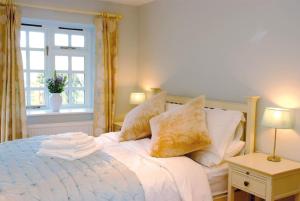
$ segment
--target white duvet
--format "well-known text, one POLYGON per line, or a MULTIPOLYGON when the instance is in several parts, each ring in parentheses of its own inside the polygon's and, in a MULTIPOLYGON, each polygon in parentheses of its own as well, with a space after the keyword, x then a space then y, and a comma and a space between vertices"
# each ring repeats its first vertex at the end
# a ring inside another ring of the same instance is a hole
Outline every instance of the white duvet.
POLYGON ((212 198, 207 176, 202 166, 198 164, 186 157, 158 158, 150 157, 148 153, 150 143, 150 139, 145 139, 134 141, 130 141, 119 143, 118 140, 118 133, 110 133, 106 134, 103 134, 95 140, 103 147, 103 151, 107 153, 124 164, 136 174, 142 185, 145 193, 146 201, 153 201, 211 201, 212 198))

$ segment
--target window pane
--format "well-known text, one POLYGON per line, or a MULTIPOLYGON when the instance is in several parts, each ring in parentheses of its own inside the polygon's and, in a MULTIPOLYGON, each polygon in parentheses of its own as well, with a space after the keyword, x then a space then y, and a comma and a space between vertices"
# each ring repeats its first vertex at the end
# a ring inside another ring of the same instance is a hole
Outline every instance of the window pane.
POLYGON ((23 77, 24 81, 24 88, 28 87, 27 86, 27 79, 25 71, 24 74, 24 79, 23 77))
POLYGON ((68 98, 68 91, 69 90, 65 89, 66 90, 61 93, 62 97, 62 104, 65 105, 69 103, 68 98))
POLYGON ((42 32, 29 32, 29 44, 30 48, 44 48, 44 33, 42 32))
POLYGON ((23 69, 26 69, 26 58, 27 60, 26 55, 26 51, 24 50, 21 51, 22 57, 23 69))
POLYGON ((72 57, 72 70, 75 71, 84 71, 84 57, 72 57))
POLYGON ((68 56, 55 56, 55 69, 58 70, 68 70, 68 56))
POLYGON ((68 35, 66 34, 55 34, 55 46, 69 46, 68 35))
POLYGON ((73 73, 72 78, 72 82, 71 86, 74 87, 84 87, 84 74, 82 73, 73 73))
POLYGON ((31 90, 30 95, 31 101, 31 105, 45 105, 44 90, 31 90))
POLYGON ((72 35, 71 38, 71 46, 74 47, 84 47, 84 40, 85 40, 83 35, 72 35))
POLYGON ((82 90, 75 90, 73 91, 72 92, 72 102, 75 104, 84 104, 84 91, 82 90))
POLYGON ((44 68, 44 51, 30 51, 30 69, 37 70, 43 70, 44 68))
POLYGON ((44 73, 30 73, 30 87, 44 87, 44 73))
POLYGON ((26 32, 25 31, 21 31, 20 38, 20 46, 22 47, 26 47, 26 32))

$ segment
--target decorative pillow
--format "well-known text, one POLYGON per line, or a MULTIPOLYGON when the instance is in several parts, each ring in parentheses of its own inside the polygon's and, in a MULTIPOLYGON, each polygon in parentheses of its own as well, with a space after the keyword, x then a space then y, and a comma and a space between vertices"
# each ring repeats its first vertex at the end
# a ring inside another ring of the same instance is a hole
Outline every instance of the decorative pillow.
POLYGON ((211 167, 219 164, 223 161, 225 153, 227 149, 230 145, 233 142, 234 138, 241 138, 241 132, 237 130, 240 123, 244 118, 243 113, 239 111, 226 110, 218 109, 205 109, 206 113, 208 129, 210 138, 211 138, 212 142, 211 146, 207 150, 203 151, 198 151, 189 155, 192 159, 206 166, 211 167))
POLYGON ((149 122, 151 118, 158 115, 163 112, 165 111, 166 94, 165 92, 161 92, 140 105, 139 105, 133 109, 126 115, 121 131, 119 139, 119 141, 122 141, 135 140, 147 137, 151 135, 150 125, 149 122))
MULTIPOLYGON (((244 126, 245 118, 243 115, 242 118, 236 130, 234 135, 234 139, 232 140, 236 141, 240 141, 244 132, 244 126)), ((166 103, 166 111, 168 111, 178 108, 182 106, 181 104, 170 103, 166 103)), ((210 110, 215 110, 210 108, 209 108, 205 108, 203 109, 207 112, 206 113, 210 112, 210 110)), ((225 112, 225 111, 221 109, 217 109, 217 110, 221 110, 221 112, 225 112)), ((236 112, 238 112, 238 115, 242 114, 241 113, 237 111, 233 111, 236 112)), ((212 119, 210 118, 206 120, 208 120, 208 121, 212 119)), ((234 143, 236 142, 231 142, 234 143)), ((227 111, 229 111, 228 109, 227 111)), ((210 131, 209 132, 210 134, 210 131)))
POLYGON ((150 155, 154 157, 171 157, 180 156, 197 150, 201 150, 206 148, 211 142, 207 131, 205 113, 203 110, 204 102, 204 97, 199 97, 186 104, 173 110, 168 111, 157 116, 151 119, 150 123, 152 134, 151 142, 150 155))

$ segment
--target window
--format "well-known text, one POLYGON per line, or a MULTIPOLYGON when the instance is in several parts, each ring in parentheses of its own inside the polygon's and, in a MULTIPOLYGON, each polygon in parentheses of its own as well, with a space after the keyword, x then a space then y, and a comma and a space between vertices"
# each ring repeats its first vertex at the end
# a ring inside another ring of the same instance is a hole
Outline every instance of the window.
POLYGON ((53 76, 54 69, 59 74, 67 77, 67 85, 64 92, 62 94, 64 108, 86 108, 91 107, 91 96, 92 92, 91 88, 92 82, 92 46, 90 43, 92 35, 92 28, 88 27, 74 27, 74 25, 66 25, 48 24, 22 24, 20 42, 23 63, 24 71, 24 75, 26 104, 27 108, 49 108, 49 99, 50 95, 45 84, 46 79, 53 76))

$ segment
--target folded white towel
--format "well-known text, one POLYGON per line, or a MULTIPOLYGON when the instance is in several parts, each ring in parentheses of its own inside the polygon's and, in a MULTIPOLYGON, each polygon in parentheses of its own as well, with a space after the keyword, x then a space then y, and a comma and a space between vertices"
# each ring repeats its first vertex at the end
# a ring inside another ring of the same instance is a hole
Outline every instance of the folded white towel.
POLYGON ((41 148, 50 149, 79 149, 83 147, 92 143, 95 143, 94 137, 90 136, 86 136, 85 138, 81 139, 69 140, 69 141, 58 139, 54 139, 46 140, 41 143, 41 148))
POLYGON ((78 153, 84 151, 91 150, 89 149, 93 149, 98 145, 95 142, 93 143, 91 143, 84 146, 80 148, 73 148, 63 149, 47 148, 41 147, 39 150, 39 151, 44 150, 42 151, 46 151, 46 150, 50 152, 63 153, 63 154, 68 153, 78 153))
POLYGON ((70 160, 70 161, 82 158, 87 156, 91 154, 100 149, 100 146, 97 144, 93 144, 96 145, 92 148, 88 148, 83 150, 78 151, 62 150, 54 150, 41 148, 37 153, 37 155, 42 156, 47 156, 61 158, 66 160, 70 160))
POLYGON ((89 136, 85 133, 79 132, 68 132, 70 133, 65 133, 53 135, 49 136, 49 139, 56 140, 63 140, 67 141, 76 140, 80 140, 84 139, 89 136))
POLYGON ((73 160, 81 158, 89 155, 93 153, 101 147, 95 142, 95 138, 84 133, 79 132, 73 133, 67 133, 49 136, 49 140, 42 141, 39 151, 36 153, 41 156, 49 156, 56 157, 68 160, 73 160))
POLYGON ((41 146, 39 147, 42 149, 56 150, 73 151, 79 151, 84 150, 88 148, 93 148, 96 144, 95 140, 93 139, 92 138, 90 142, 90 140, 86 143, 82 144, 78 144, 78 145, 70 143, 58 142, 50 140, 49 140, 42 142, 41 146))

